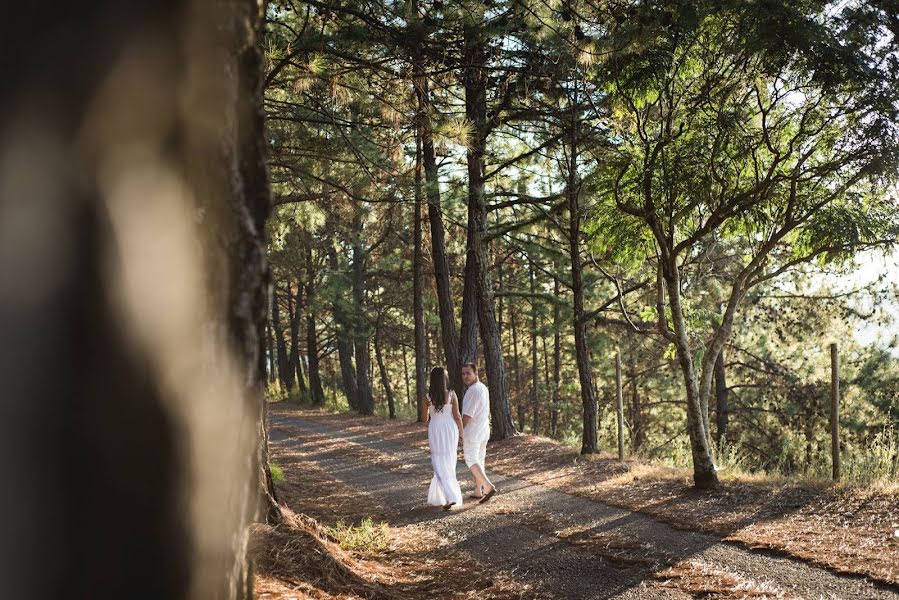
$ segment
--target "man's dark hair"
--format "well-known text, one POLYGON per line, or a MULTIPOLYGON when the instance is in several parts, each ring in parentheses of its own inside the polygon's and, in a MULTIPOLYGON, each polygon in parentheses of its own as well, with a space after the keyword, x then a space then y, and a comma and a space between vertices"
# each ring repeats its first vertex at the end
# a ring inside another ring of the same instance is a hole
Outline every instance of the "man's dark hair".
POLYGON ((478 373, 478 368, 476 363, 471 362, 467 362, 462 365, 463 368, 467 367, 471 369, 477 376, 478 373))

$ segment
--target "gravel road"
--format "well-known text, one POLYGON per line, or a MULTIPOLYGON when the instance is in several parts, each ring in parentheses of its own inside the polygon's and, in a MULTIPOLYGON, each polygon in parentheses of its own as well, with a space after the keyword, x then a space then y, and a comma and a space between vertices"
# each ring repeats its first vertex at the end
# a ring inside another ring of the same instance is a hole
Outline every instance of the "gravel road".
MULTIPOLYGON (((270 419, 271 445, 297 446, 340 481, 369 493, 389 510, 391 525, 422 524, 434 529, 487 568, 500 570, 533 587, 535 594, 556 598, 691 598, 679 589, 663 587, 653 573, 661 569, 655 559, 689 560, 699 571, 728 574, 753 589, 770 590, 770 597, 864 599, 899 599, 899 591, 878 586, 860 577, 843 576, 801 561, 752 550, 708 535, 675 529, 647 516, 490 472, 490 447, 487 456, 487 470, 499 491, 492 501, 481 506, 468 498, 463 506, 447 513, 426 505, 427 485, 432 475, 428 453, 371 436, 348 432, 310 419, 272 415, 270 419), (336 451, 316 451, 318 435, 365 447, 383 455, 377 464, 351 459, 336 451), (622 555, 609 558, 608 542, 622 539, 633 545, 622 555)), ((471 477, 461 459, 457 471, 465 495, 471 491, 471 477)))

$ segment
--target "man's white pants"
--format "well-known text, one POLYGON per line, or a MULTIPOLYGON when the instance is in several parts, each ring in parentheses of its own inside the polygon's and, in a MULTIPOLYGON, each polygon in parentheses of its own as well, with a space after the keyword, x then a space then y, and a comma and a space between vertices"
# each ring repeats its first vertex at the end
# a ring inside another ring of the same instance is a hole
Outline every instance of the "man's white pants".
POLYGON ((470 468, 476 464, 480 465, 482 472, 484 471, 486 454, 487 439, 476 441, 469 441, 466 437, 463 442, 463 446, 464 458, 466 465, 470 468))

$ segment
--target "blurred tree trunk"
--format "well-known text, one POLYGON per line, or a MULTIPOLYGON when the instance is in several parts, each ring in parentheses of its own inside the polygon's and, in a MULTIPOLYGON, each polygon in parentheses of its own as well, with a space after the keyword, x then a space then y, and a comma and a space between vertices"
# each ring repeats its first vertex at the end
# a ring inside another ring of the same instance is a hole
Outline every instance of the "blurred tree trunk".
POLYGON ((265 335, 268 289, 263 233, 270 203, 263 137, 260 87, 261 57, 256 45, 263 14, 259 3, 242 1, 124 0, 55 7, 23 2, 9 6, 0 25, 5 85, 0 100, 0 257, 0 382, 0 469, 12 484, 0 496, 0 569, 4 598, 115 598, 243 600, 252 596, 252 576, 247 554, 248 528, 264 497, 270 517, 279 518, 268 476, 264 431, 265 335), (57 365, 52 378, 40 377, 47 364, 57 365))

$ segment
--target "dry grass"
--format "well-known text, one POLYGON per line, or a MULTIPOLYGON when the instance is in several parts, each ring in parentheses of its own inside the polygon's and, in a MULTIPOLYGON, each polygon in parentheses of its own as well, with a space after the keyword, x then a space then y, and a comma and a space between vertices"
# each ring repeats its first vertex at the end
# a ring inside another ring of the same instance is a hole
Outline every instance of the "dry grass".
MULTIPOLYGON (((830 485, 823 482, 791 482, 782 478, 727 476, 716 490, 706 492, 695 491, 688 471, 631 460, 622 463, 607 453, 584 457, 567 447, 542 437, 523 435, 489 446, 488 469, 544 486, 638 512, 683 529, 713 534, 748 546, 771 549, 842 572, 860 574, 885 583, 899 585, 899 537, 894 533, 899 527, 899 485, 880 484, 876 486, 830 485)), ((345 431, 371 435, 417 448, 426 448, 426 436, 422 424, 303 410, 302 416, 337 426, 345 431)), ((388 458, 377 452, 365 458, 389 465, 388 458)), ((272 412, 289 412, 296 409, 277 406, 272 412)))
POLYGON ((705 598, 719 600, 768 599, 801 600, 799 596, 791 595, 768 583, 760 583, 736 574, 697 560, 682 561, 667 569, 656 574, 662 586, 672 588, 705 598))
POLYGON ((269 578, 273 578, 313 597, 320 597, 324 594, 337 595, 353 595, 376 599, 392 597, 381 583, 382 569, 377 564, 355 558, 343 550, 319 523, 307 516, 286 509, 284 522, 276 526, 258 525, 253 533, 255 562, 259 573, 269 578))

